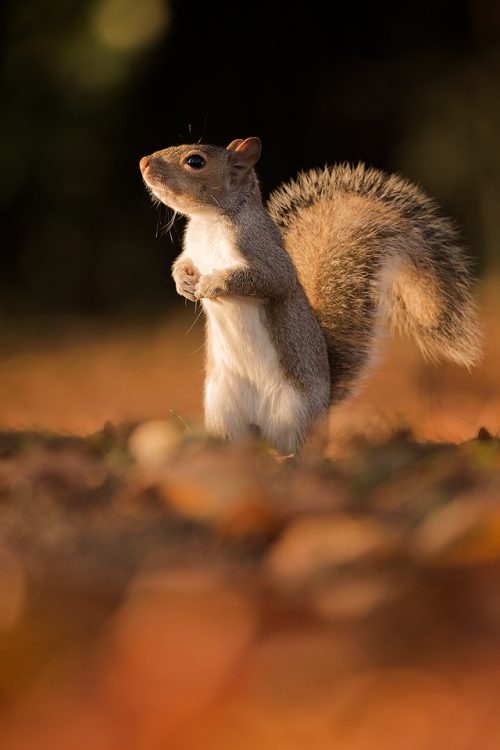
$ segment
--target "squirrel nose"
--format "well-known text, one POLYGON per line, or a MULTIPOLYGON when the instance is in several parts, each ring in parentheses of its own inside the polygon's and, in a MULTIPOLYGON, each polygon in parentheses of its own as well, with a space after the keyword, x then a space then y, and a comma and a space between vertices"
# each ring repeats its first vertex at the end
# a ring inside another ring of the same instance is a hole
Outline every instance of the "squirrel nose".
POLYGON ((139 165, 140 169, 143 174, 148 167, 149 165, 149 157, 144 157, 140 159, 139 165))

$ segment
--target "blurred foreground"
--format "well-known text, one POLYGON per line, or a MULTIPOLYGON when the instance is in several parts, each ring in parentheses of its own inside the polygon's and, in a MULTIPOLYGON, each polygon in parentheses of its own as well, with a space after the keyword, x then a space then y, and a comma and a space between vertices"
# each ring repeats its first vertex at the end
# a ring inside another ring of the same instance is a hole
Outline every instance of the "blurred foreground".
POLYGON ((500 339, 495 292, 485 293, 487 351, 484 363, 470 375, 455 368, 426 366, 409 344, 398 341, 362 396, 333 413, 326 456, 312 440, 301 461, 280 461, 261 444, 224 445, 209 439, 198 426, 202 385, 201 326, 186 334, 188 319, 154 327, 119 330, 72 324, 67 330, 21 329, 2 334, 0 466, 0 747, 4 750, 303 750, 443 750, 496 750, 500 745, 500 440, 494 436, 500 424, 500 339))
POLYGON ((0 746, 5 750, 119 750, 202 750, 379 749, 414 750, 497 750, 500 738, 500 441, 482 430, 478 438, 458 446, 416 443, 405 433, 374 446, 358 441, 347 458, 335 462, 311 456, 300 462, 279 462, 263 445, 221 445, 169 422, 149 421, 130 428, 111 428, 84 439, 9 432, 0 436, 0 746))

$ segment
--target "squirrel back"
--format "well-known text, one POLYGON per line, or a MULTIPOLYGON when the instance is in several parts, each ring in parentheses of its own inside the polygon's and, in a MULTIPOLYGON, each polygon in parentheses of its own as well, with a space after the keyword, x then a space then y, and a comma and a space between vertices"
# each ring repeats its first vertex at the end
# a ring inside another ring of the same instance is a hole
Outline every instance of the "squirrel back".
POLYGON ((312 170, 281 186, 270 197, 267 208, 282 231, 286 247, 293 260, 299 278, 326 338, 331 376, 331 400, 337 402, 352 392, 372 360, 379 332, 388 325, 413 335, 425 357, 433 360, 446 359, 467 367, 471 367, 480 355, 480 337, 468 261, 457 239, 457 234, 451 222, 440 215, 437 205, 416 186, 396 175, 389 175, 361 164, 354 167, 344 164, 321 170, 312 170))

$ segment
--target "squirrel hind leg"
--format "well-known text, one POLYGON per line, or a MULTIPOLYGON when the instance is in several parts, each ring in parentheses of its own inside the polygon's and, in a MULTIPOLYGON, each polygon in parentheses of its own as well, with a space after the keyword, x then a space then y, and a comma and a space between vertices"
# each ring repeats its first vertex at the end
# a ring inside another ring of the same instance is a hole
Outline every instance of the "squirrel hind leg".
POLYGON ((272 390, 269 394, 260 398, 250 384, 245 385, 240 379, 234 379, 223 373, 211 373, 207 378, 205 386, 205 427, 210 434, 223 439, 237 440, 253 437, 262 438, 275 448, 282 455, 295 454, 302 445, 309 425, 307 405, 301 395, 292 385, 286 384, 272 390))
POLYGON ((249 437, 253 434, 251 422, 249 415, 252 410, 253 395, 250 388, 243 388, 227 375, 220 373, 210 373, 207 378, 205 384, 204 405, 205 427, 211 435, 225 439, 243 439, 249 437))
POLYGON ((296 454, 302 445, 312 420, 308 418, 308 407, 305 399, 292 384, 285 384, 274 390, 262 403, 259 413, 259 421, 262 437, 279 451, 283 455, 296 454))

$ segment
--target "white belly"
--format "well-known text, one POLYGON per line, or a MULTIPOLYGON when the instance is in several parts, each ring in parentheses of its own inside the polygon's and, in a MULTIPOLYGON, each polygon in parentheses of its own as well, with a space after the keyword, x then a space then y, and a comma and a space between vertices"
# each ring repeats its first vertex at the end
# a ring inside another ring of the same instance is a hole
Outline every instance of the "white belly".
POLYGON ((296 438, 303 428, 305 417, 305 407, 303 399, 296 389, 286 378, 280 364, 277 353, 266 326, 262 301, 240 298, 222 299, 216 300, 204 300, 209 330, 208 343, 211 365, 205 382, 205 414, 208 427, 215 433, 235 438, 245 436, 250 425, 255 425, 261 430, 261 435, 286 453, 293 451, 299 442, 296 438))
MULTIPOLYGON (((286 378, 280 364, 277 352, 266 324, 263 300, 232 296, 202 301, 208 324, 208 345, 210 366, 205 385, 205 413, 207 423, 214 432, 232 437, 244 435, 250 423, 259 426, 263 436, 286 451, 294 449, 295 444, 293 434, 303 422, 304 406, 302 398, 286 378)), ((221 269, 246 265, 222 222, 191 219, 186 233, 184 255, 192 261, 202 275, 221 269)))
POLYGON ((232 297, 213 300, 204 300, 203 304, 208 320, 210 354, 215 367, 221 368, 247 381, 260 390, 266 390, 277 386, 284 378, 276 350, 266 326, 262 301, 239 297, 232 297))
POLYGON ((243 259, 237 252, 225 226, 220 220, 212 220, 196 218, 191 218, 186 231, 183 255, 190 258, 198 270, 202 275, 220 269, 243 264, 243 259))
MULTIPOLYGON (((283 379, 276 350, 265 324, 263 302, 259 300, 233 296, 218 298, 214 300, 202 300, 209 325, 209 344, 211 358, 217 368, 223 368, 261 388, 266 383, 275 385, 283 379)), ((196 217, 191 219, 186 232, 184 254, 189 257, 202 275, 223 269, 245 265, 245 261, 235 246, 226 224, 218 219, 196 217)))

